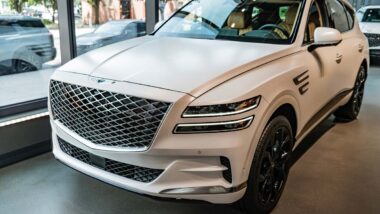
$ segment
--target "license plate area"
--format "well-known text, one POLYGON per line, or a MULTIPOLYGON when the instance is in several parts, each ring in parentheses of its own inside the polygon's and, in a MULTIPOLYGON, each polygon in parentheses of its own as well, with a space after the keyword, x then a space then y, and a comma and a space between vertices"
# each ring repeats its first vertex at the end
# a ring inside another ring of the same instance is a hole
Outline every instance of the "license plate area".
POLYGON ((91 165, 92 165, 96 167, 101 169, 105 169, 106 165, 106 161, 105 158, 92 154, 90 154, 90 159, 91 165))

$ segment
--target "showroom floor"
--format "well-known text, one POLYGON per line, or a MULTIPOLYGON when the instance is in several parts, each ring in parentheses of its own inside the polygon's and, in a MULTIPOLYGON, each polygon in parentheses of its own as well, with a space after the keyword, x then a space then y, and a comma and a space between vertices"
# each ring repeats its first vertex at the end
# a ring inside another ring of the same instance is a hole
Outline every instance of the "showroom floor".
MULTIPOLYGON (((321 124, 296 150, 295 159, 287 185, 282 198, 274 213, 380 213, 380 98, 380 68, 373 68, 370 74, 363 108, 359 120, 346 124, 336 124, 330 119, 321 124)), ((32 214, 103 213, 164 214, 205 213, 232 214, 241 212, 228 206, 210 204, 198 202, 163 200, 159 200, 131 193, 106 184, 86 176, 67 167, 55 161, 51 154, 47 154, 7 167, 0 170, 0 213, 4 214, 25 213, 32 214)))

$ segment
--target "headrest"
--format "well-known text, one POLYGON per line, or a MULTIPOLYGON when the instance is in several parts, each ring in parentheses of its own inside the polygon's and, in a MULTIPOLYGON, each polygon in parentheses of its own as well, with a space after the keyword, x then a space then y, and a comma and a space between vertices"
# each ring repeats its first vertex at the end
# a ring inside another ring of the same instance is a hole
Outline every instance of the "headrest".
POLYGON ((293 6, 289 7, 289 8, 286 14, 285 21, 286 24, 294 24, 294 22, 296 18, 298 11, 298 6, 293 6))
POLYGON ((246 17, 244 12, 236 11, 237 12, 232 12, 229 17, 228 20, 227 25, 228 23, 228 27, 235 29, 242 29, 246 28, 247 23, 246 22, 246 17))

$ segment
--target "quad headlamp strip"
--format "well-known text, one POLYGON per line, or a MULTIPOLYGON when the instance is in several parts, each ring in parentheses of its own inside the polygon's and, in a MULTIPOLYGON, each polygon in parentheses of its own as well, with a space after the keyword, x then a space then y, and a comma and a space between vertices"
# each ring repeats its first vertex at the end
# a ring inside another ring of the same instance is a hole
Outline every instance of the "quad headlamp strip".
MULTIPOLYGON (((261 95, 256 97, 235 103, 226 104, 203 106, 191 106, 186 109, 182 115, 183 118, 196 118, 215 117, 219 117, 235 115, 247 112, 256 108, 260 105, 261 95)), ((250 116, 245 118, 237 120, 218 122, 196 123, 177 124, 173 132, 176 134, 205 133, 225 132, 236 131, 241 130, 249 127, 254 119, 254 116, 250 116)))

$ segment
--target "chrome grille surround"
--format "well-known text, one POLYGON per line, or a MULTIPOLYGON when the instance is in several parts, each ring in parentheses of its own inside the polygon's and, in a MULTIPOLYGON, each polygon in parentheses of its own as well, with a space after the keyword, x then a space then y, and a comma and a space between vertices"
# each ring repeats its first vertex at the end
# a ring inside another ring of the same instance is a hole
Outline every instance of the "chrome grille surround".
POLYGON ((153 141, 162 121, 169 109, 170 103, 163 102, 145 99, 98 89, 81 86, 52 80, 50 84, 50 106, 52 111, 53 119, 58 121, 67 128, 93 144, 102 146, 104 148, 116 148, 128 151, 143 151, 147 150, 153 141))
MULTIPOLYGON (((104 165, 101 169, 110 173, 114 174, 133 180, 141 182, 146 183, 152 182, 162 174, 164 170, 147 168, 128 164, 105 158, 102 158, 98 156, 96 157, 104 160, 104 165)), ((57 137, 60 148, 64 153, 82 162, 99 168, 92 159, 94 155, 73 145, 72 145, 59 137, 57 137)))
POLYGON ((365 35, 367 38, 369 43, 369 47, 373 47, 380 46, 380 34, 375 34, 365 33, 365 35))

